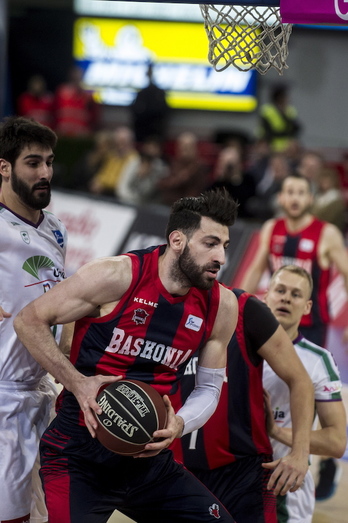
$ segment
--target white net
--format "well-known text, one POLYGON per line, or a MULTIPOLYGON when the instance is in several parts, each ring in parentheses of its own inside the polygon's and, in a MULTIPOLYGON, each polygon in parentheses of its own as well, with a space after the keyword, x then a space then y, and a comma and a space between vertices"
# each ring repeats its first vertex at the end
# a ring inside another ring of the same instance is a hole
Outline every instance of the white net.
POLYGON ((209 49, 208 58, 210 63, 216 71, 222 71, 231 65, 242 71, 247 71, 255 68, 259 73, 264 74, 272 67, 276 68, 280 75, 287 66, 286 61, 288 54, 288 43, 292 29, 292 24, 282 24, 278 7, 264 6, 218 5, 206 4, 199 4, 204 20, 204 24, 209 42, 209 49))

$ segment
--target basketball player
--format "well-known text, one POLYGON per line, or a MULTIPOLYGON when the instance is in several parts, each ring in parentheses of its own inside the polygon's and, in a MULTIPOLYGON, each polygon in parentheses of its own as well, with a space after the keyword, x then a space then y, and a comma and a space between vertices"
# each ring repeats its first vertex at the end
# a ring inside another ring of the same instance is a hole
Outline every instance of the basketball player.
MULTIPOLYGON (((327 291, 330 280, 331 270, 334 264, 343 277, 345 286, 348 293, 348 254, 345 248, 343 236, 336 226, 329 223, 320 221, 310 213, 313 197, 309 180, 299 174, 291 174, 284 179, 279 196, 279 200, 284 213, 283 218, 269 220, 261 227, 259 248, 242 281, 241 287, 252 293, 257 292, 257 287, 264 272, 268 267, 272 273, 283 265, 290 264, 298 265, 306 269, 311 275, 313 279, 313 306, 310 313, 305 315, 301 321, 301 329, 306 337, 321 346, 325 345, 327 329, 330 318, 327 291)), ((348 341, 348 326, 346 332, 348 341)))
MULTIPOLYGON (((272 461, 272 448, 266 429, 262 377, 263 359, 265 359, 289 387, 294 425, 294 446, 285 458, 289 467, 293 466, 293 474, 289 479, 290 485, 297 480, 297 486, 301 485, 308 467, 308 440, 313 414, 313 387, 308 375, 296 354, 289 338, 266 305, 257 298, 239 289, 232 289, 238 300, 239 312, 236 330, 229 343, 227 351, 227 378, 224 383, 218 407, 212 416, 202 428, 173 442, 172 448, 176 459, 181 462, 216 495, 229 511, 236 521, 246 523, 277 523, 276 498, 267 487, 272 469, 265 469, 261 464, 272 461)), ((193 358, 187 365, 179 390, 171 400, 174 408, 186 398, 194 386, 197 358, 193 358)))
MULTIPOLYGON (((308 313, 312 305, 311 297, 312 287, 312 279, 308 272, 296 265, 288 265, 275 272, 271 279, 265 300, 275 316, 283 327, 292 341, 296 351, 309 374, 314 387, 315 403, 315 411, 319 418, 321 428, 316 431, 317 421, 317 415, 314 421, 310 442, 310 453, 329 456, 340 458, 345 451, 347 439, 346 434, 346 415, 341 396, 341 383, 338 369, 330 352, 314 344, 302 336, 298 329, 302 315, 308 313)), ((292 415, 289 408, 289 393, 286 386, 266 363, 263 380, 265 389, 269 392, 272 410, 269 417, 270 423, 270 432, 275 459, 281 458, 288 453, 292 443, 292 415)), ((277 498, 277 509, 279 521, 291 523, 310 523, 312 520, 315 502, 315 492, 314 481, 309 470, 300 489, 290 495, 277 498)))
MULTIPOLYGON (((32 472, 38 452, 39 439, 48 424, 51 405, 56 396, 55 386, 42 368, 30 355, 18 339, 13 328, 13 320, 20 309, 32 300, 44 293, 64 278, 64 265, 66 246, 66 230, 62 223, 50 213, 41 210, 50 203, 50 184, 53 173, 53 151, 58 137, 50 129, 34 121, 19 116, 5 119, 0 128, 0 237, 0 285, 1 289, 0 328, 1 349, 0 354, 0 485, 0 521, 23 523, 31 522, 40 523, 47 521, 47 513, 43 499, 41 484, 37 471, 32 475, 35 487, 31 509, 32 472)), ((57 326, 53 331, 59 341, 61 328, 57 326)))
MULTIPOLYGON (((167 244, 119 256, 99 259, 88 263, 48 293, 22 310, 15 320, 17 332, 33 357, 65 387, 60 398, 57 416, 41 439, 41 469, 50 523, 105 523, 116 508, 138 522, 168 523, 189 522, 232 522, 231 517, 217 499, 191 474, 174 460, 168 448, 173 439, 200 427, 216 408, 225 372, 226 346, 235 328, 237 313, 236 297, 216 281, 219 269, 225 262, 225 250, 229 242, 229 226, 233 224, 237 205, 226 193, 221 191, 207 193, 195 198, 182 198, 174 204, 167 227, 167 244), (164 397, 168 413, 167 427, 153 434, 159 441, 147 445, 145 451, 136 458, 117 455, 108 450, 95 438, 97 422, 94 413, 102 413, 95 399, 101 386, 124 377, 151 383, 164 397), (198 357, 197 387, 179 412, 175 414, 167 395, 175 390, 188 358, 196 353, 198 357), (62 355, 51 333, 51 326, 77 320, 69 361, 62 355), (232 319, 226 324, 225 317, 232 319)), ((279 470, 272 478, 278 492, 286 482, 279 470)))
MULTIPOLYGON (((334 264, 343 278, 345 288, 348 294, 348 254, 344 244, 344 238, 338 228, 332 224, 318 220, 309 212, 313 202, 313 195, 311 191, 311 181, 301 175, 291 174, 284 179, 280 193, 279 201, 284 212, 284 218, 268 220, 261 229, 259 246, 258 250, 241 283, 241 287, 252 293, 256 292, 258 284, 264 272, 268 267, 272 273, 283 265, 292 264, 298 265, 306 269, 311 275, 313 280, 312 307, 310 313, 303 316, 301 323, 301 331, 307 339, 321 346, 325 346, 328 326, 330 319, 327 291, 333 266, 334 264)), ((319 481, 317 488, 317 496, 322 500, 334 495, 336 476, 338 465, 333 458, 321 460, 319 481)), ((343 334, 344 341, 348 342, 348 325, 343 334)))

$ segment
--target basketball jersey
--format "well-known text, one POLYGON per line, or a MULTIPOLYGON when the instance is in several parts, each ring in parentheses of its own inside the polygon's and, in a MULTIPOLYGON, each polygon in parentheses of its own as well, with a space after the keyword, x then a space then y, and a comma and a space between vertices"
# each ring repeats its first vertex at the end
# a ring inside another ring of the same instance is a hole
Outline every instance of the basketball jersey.
MULTIPOLYGON (((63 224, 51 213, 44 211, 38 224, 34 224, 15 214, 1 203, 0 208, 0 234, 1 238, 0 261, 1 276, 0 283, 0 305, 7 312, 11 313, 11 318, 4 318, 0 325, 0 381, 4 382, 9 381, 35 383, 46 373, 19 341, 13 327, 14 320, 19 311, 30 302, 37 298, 65 277, 64 268, 66 249, 66 230, 63 224)), ((61 327, 53 327, 57 340, 59 340, 61 327)))
MULTIPOLYGON (((248 343, 246 327, 251 325, 252 319, 245 316, 245 306, 249 299, 255 299, 260 323, 267 324, 267 333, 262 333, 267 340, 278 327, 278 323, 265 305, 256 298, 238 288, 233 290, 238 299, 239 312, 236 329, 228 346, 227 367, 227 377, 224 382, 218 406, 211 418, 198 430, 173 441, 172 448, 176 459, 181 462, 190 469, 210 470, 226 465, 246 456, 255 456, 259 454, 273 454, 266 428, 263 394, 262 376, 263 360, 256 352, 266 340, 261 340, 258 346, 253 343, 248 343)), ((175 410, 183 403, 194 387, 197 360, 193 358, 187 365, 184 375, 180 383, 180 390, 171 400, 175 410)))
MULTIPOLYGON (((314 395, 315 401, 341 401, 342 384, 340 378, 339 371, 331 353, 327 350, 316 345, 300 335, 294 342, 295 349, 309 375, 314 386, 314 395)), ((276 423, 283 427, 291 427, 290 396, 288 386, 274 372, 265 361, 263 379, 264 388, 270 393, 273 412, 276 423)), ((285 501, 289 517, 288 521, 311 522, 315 503, 313 478, 310 470, 308 470, 301 488, 287 496, 285 501)), ((275 460, 290 453, 290 447, 272 439, 273 454, 275 460)), ((313 430, 317 429, 317 416, 313 414, 313 430)))
POLYGON ((310 314, 303 316, 301 321, 301 325, 310 326, 323 323, 326 324, 329 322, 329 309, 327 293, 330 277, 330 269, 321 269, 318 263, 318 246, 321 234, 326 223, 314 218, 309 226, 296 233, 292 233, 287 230, 285 218, 276 220, 270 239, 269 256, 269 265, 271 274, 284 265, 293 264, 302 267, 310 273, 313 279, 313 291, 312 295, 313 305, 310 314))
MULTIPOLYGON (((161 395, 174 393, 177 381, 184 371, 186 360, 202 348, 211 334, 219 304, 220 284, 215 281, 211 290, 207 291, 192 287, 185 296, 173 296, 165 289, 158 275, 158 267, 159 255, 164 252, 165 245, 128 253, 132 263, 132 281, 130 287, 113 310, 106 316, 99 318, 85 317, 76 322, 75 330, 71 353, 71 360, 77 370, 86 375, 120 375, 124 378, 135 379, 151 384, 161 395)), ((67 421, 84 425, 84 420, 76 399, 71 393, 64 389, 59 400, 59 418, 62 423, 67 421)))

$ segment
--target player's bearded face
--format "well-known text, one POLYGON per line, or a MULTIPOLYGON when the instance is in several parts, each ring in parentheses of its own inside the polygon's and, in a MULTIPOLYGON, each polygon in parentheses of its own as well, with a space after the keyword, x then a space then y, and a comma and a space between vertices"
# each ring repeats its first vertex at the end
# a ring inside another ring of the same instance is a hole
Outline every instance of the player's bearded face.
POLYGON ((209 276, 205 273, 210 270, 219 270, 221 265, 216 262, 201 266, 202 265, 197 264, 192 255, 189 247, 186 245, 183 252, 179 257, 178 262, 178 269, 180 273, 180 281, 186 285, 188 282, 190 286, 196 287, 204 290, 208 290, 212 287, 214 282, 214 278, 209 278, 209 276))
POLYGON ((23 203, 29 207, 36 210, 40 210, 48 206, 50 202, 51 196, 51 189, 50 184, 48 180, 42 180, 38 182, 31 186, 24 181, 19 178, 14 170, 12 170, 11 181, 11 185, 13 190, 18 196, 23 203), (46 189, 44 190, 38 190, 40 189, 46 189))

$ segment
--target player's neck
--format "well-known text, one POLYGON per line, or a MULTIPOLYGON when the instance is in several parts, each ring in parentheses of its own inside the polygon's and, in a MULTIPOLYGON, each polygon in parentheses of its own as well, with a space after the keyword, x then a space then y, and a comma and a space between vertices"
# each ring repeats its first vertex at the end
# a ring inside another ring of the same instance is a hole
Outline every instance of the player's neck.
POLYGON ((296 326, 292 326, 287 329, 286 328, 286 333, 287 333, 291 341, 293 342, 295 341, 299 334, 298 329, 298 325, 294 325, 296 326))
POLYGON ((286 223, 288 230, 293 232, 296 231, 301 230, 310 225, 312 222, 314 218, 310 213, 306 213, 306 214, 299 217, 294 218, 289 216, 286 217, 286 223))
POLYGON ((39 221, 41 214, 40 210, 33 209, 24 204, 15 194, 7 194, 3 190, 0 195, 0 203, 1 203, 14 213, 27 221, 35 224, 39 221))

